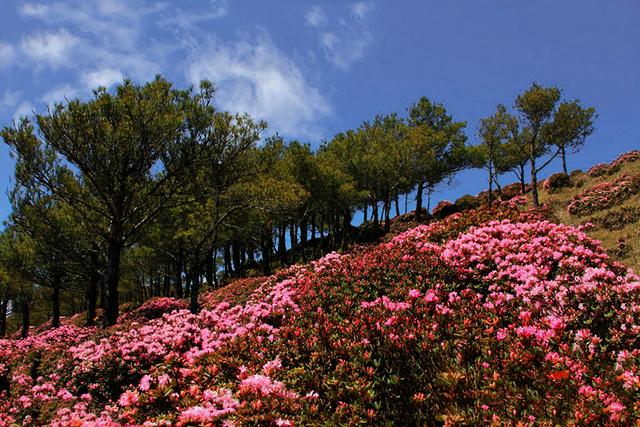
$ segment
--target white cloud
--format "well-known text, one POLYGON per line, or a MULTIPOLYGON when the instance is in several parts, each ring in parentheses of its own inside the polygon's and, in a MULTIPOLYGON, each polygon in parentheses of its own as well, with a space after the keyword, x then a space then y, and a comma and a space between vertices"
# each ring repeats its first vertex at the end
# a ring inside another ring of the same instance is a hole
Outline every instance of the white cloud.
POLYGON ((314 6, 306 13, 306 23, 313 27, 318 27, 327 25, 328 21, 326 15, 322 9, 318 6, 314 6))
POLYGON ((0 97, 0 110, 5 110, 10 109, 16 106, 20 99, 20 92, 16 92, 8 90, 0 97))
POLYGON ((115 84, 123 81, 124 77, 121 71, 116 69, 110 68, 106 68, 104 69, 99 69, 88 73, 82 77, 83 82, 87 88, 92 90, 100 86, 108 88, 115 84))
POLYGON ((22 40, 21 46, 24 53, 39 65, 48 65, 53 68, 58 68, 65 65, 69 67, 73 65, 70 61, 74 47, 79 44, 79 38, 70 33, 64 28, 54 32, 40 33, 27 37, 22 40))
POLYGON ((32 104, 28 101, 22 101, 18 106, 14 112, 13 117, 14 120, 18 121, 21 117, 26 116, 30 116, 35 109, 34 108, 32 104))
POLYGON ((362 1, 358 1, 360 2, 353 3, 350 7, 353 14, 357 19, 362 20, 366 18, 372 8, 372 4, 362 1))
POLYGON ((5 43, 0 41, 0 68, 12 64, 15 57, 15 50, 12 45, 5 43))
POLYGON ((319 7, 312 8, 305 16, 308 24, 319 29, 318 39, 328 61, 332 63, 339 68, 346 71, 356 62, 363 58, 366 54, 374 39, 373 35, 369 27, 369 18, 373 6, 371 2, 360 1, 349 5, 347 17, 337 17, 335 24, 329 20, 319 7))
POLYGON ((20 13, 26 16, 32 17, 36 17, 40 18, 45 17, 49 10, 49 9, 46 5, 39 3, 25 3, 20 6, 20 13))
POLYGON ((40 99, 43 102, 47 105, 52 105, 56 103, 60 102, 64 103, 67 99, 70 100, 78 97, 81 93, 80 89, 76 87, 69 84, 63 84, 57 86, 42 96, 40 99))
POLYGON ((315 124, 319 117, 331 115, 331 108, 318 89, 308 83, 297 65, 280 51, 269 39, 263 38, 255 42, 243 41, 224 45, 213 43, 210 49, 205 49, 188 67, 188 79, 194 83, 204 79, 212 80, 218 89, 217 94, 217 102, 222 108, 234 112, 248 112, 252 117, 266 120, 272 128, 285 135, 313 138, 320 136, 320 131, 315 124))

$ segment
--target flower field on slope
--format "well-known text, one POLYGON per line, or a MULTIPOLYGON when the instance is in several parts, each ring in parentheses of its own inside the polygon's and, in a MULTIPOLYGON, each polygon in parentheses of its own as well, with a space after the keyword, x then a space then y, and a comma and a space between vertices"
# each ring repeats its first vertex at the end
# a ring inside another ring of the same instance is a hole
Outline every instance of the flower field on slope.
POLYGON ((626 163, 634 162, 640 159, 640 150, 633 150, 628 152, 624 153, 610 163, 600 163, 593 166, 587 171, 587 174, 592 177, 597 177, 606 175, 610 175, 620 170, 621 166, 626 163))
POLYGON ((625 200, 640 192, 640 174, 636 175, 622 174, 621 176, 612 181, 606 181, 591 187, 575 197, 567 206, 567 211, 573 215, 587 215, 614 206, 618 205, 625 200))
POLYGON ((610 260, 600 245, 577 228, 548 222, 538 213, 522 212, 515 201, 490 210, 478 209, 408 230, 377 246, 363 247, 347 255, 331 254, 308 266, 296 266, 246 288, 250 295, 239 305, 204 296, 205 309, 195 316, 186 310, 184 302, 166 298, 151 301, 127 315, 119 325, 106 331, 67 325, 21 340, 0 340, 0 425, 123 425, 361 425, 433 425, 519 424, 524 425, 630 425, 640 420, 640 279, 632 272, 610 260))

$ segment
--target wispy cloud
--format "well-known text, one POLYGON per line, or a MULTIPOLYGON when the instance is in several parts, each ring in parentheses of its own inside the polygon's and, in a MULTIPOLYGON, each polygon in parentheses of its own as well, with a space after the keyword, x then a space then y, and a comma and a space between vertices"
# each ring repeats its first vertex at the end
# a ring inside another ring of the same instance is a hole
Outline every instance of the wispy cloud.
POLYGON ((90 89, 94 89, 98 87, 104 87, 109 88, 115 84, 123 81, 124 77, 121 71, 116 69, 110 68, 103 69, 98 69, 85 74, 82 78, 86 88, 90 89))
POLYGON ((48 105, 52 105, 56 103, 63 102, 68 99, 72 99, 77 97, 81 94, 81 90, 78 86, 73 86, 70 84, 62 84, 55 87, 43 95, 39 100, 48 105))
MULTIPOLYGON (((276 46, 265 29, 261 37, 239 36, 239 40, 220 42, 211 33, 210 21, 227 16, 230 12, 228 0, 183 0, 179 2, 134 0, 59 0, 34 2, 28 0, 19 6, 20 15, 34 26, 36 30, 23 37, 20 49, 22 63, 55 69, 69 66, 55 76, 62 77, 40 90, 42 95, 23 105, 22 113, 34 103, 39 106, 87 96, 98 86, 110 87, 126 78, 141 82, 151 79, 156 73, 174 77, 183 74, 191 84, 206 79, 213 81, 217 88, 216 101, 220 107, 233 112, 246 112, 258 119, 265 119, 273 130, 291 137, 318 138, 324 135, 318 124, 322 118, 332 115, 331 105, 316 86, 309 80, 296 60, 276 46)), ((314 28, 327 30, 328 19, 319 7, 308 19, 314 28)))
POLYGON ((212 80, 218 86, 217 100, 222 108, 235 112, 247 112, 254 117, 266 120, 272 128, 288 136, 298 136, 310 138, 319 137, 321 133, 316 124, 319 117, 331 115, 331 108, 318 89, 308 82, 297 65, 272 43, 269 38, 263 37, 254 41, 246 40, 225 44, 214 42, 198 56, 194 58, 187 72, 189 80, 197 82, 203 79, 212 80))
POLYGON ((34 110, 35 110, 33 106, 30 102, 25 100, 20 103, 15 110, 13 114, 13 120, 19 120, 21 117, 31 115, 34 110))
POLYGON ((361 1, 358 2, 354 3, 350 6, 351 11, 356 18, 360 20, 366 19, 372 9, 372 3, 361 1))
POLYGON ((69 67, 74 65, 70 61, 73 50, 79 43, 80 39, 64 29, 60 29, 55 31, 39 33, 25 37, 21 42, 21 46, 23 53, 32 59, 39 66, 46 65, 54 69, 64 66, 69 67))
POLYGON ((345 16, 338 16, 331 20, 327 17, 319 6, 313 7, 306 13, 306 23, 318 30, 318 39, 328 61, 346 72, 356 62, 363 58, 366 54, 374 39, 373 34, 369 27, 370 16, 374 4, 370 2, 360 1, 349 5, 345 16))
POLYGON ((10 109, 15 107, 20 100, 20 94, 19 92, 7 90, 0 98, 0 110, 5 110, 10 109))
POLYGON ((15 50, 12 45, 0 41, 0 68, 8 66, 12 64, 14 60, 15 56, 15 50))
POLYGON ((305 18, 307 24, 313 27, 319 27, 327 25, 328 21, 326 15, 322 9, 318 6, 313 6, 307 13, 305 18))

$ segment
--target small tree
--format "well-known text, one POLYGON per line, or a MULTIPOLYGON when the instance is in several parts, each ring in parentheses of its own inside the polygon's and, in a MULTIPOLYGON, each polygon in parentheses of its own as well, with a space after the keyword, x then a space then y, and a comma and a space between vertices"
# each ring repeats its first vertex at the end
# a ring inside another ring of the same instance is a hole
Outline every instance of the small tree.
POLYGON ((510 132, 509 124, 510 118, 506 108, 502 105, 498 105, 496 113, 492 116, 481 120, 478 133, 483 143, 479 147, 479 157, 481 162, 488 172, 488 205, 492 205, 493 191, 493 184, 497 182, 497 176, 511 165, 508 164, 509 157, 507 151, 507 142, 509 138, 510 132))
POLYGON ((412 152, 412 175, 417 186, 416 201, 416 220, 420 222, 423 200, 423 194, 426 188, 430 196, 435 186, 452 176, 457 172, 471 165, 469 156, 465 146, 466 136, 463 130, 467 122, 455 122, 442 104, 435 103, 423 96, 418 102, 409 107, 408 112, 409 116, 408 123, 410 129, 408 133, 412 152))
POLYGON ((533 204, 536 209, 539 205, 538 184, 537 177, 540 171, 572 144, 582 145, 585 139, 592 131, 592 120, 595 116, 595 110, 591 108, 584 109, 575 101, 560 103, 561 95, 560 89, 556 87, 544 87, 534 82, 531 87, 516 98, 515 107, 519 114, 522 121, 528 128, 522 135, 526 135, 526 152, 529 158, 533 204), (543 154, 549 154, 548 159, 541 165, 537 165, 537 159, 543 154), (555 146, 555 151, 550 149, 555 146))
POLYGON ((568 175, 566 160, 566 154, 568 150, 574 153, 580 150, 586 141, 586 138, 592 134, 594 130, 593 122, 597 115, 593 107, 585 108, 581 107, 578 100, 574 100, 560 104, 554 115, 553 125, 548 129, 546 137, 551 143, 555 145, 560 152, 562 162, 563 172, 568 175))
POLYGON ((104 240, 106 248, 106 301, 104 324, 108 326, 116 323, 119 310, 118 288, 122 253, 126 245, 135 242, 147 225, 153 222, 157 215, 173 203, 178 192, 189 181, 189 170, 199 164, 204 145, 197 135, 199 116, 197 112, 208 107, 213 91, 210 85, 204 84, 200 93, 193 96, 191 91, 175 91, 165 79, 158 78, 143 86, 138 86, 126 81, 111 94, 103 88, 96 90, 94 98, 86 102, 75 100, 56 105, 45 114, 36 116, 39 134, 29 120, 22 120, 18 126, 4 129, 1 134, 17 158, 24 166, 24 173, 59 199, 69 204, 86 223, 94 225, 96 235, 104 240), (168 155, 172 146, 178 147, 172 154, 168 155))

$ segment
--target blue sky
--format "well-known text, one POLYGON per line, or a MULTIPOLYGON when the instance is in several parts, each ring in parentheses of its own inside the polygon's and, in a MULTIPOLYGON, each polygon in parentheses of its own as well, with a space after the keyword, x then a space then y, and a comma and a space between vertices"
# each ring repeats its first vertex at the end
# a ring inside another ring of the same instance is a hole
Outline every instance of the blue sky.
MULTIPOLYGON (((19 115, 43 111, 48 104, 68 98, 89 96, 97 85, 112 86, 126 77, 142 83, 158 73, 182 87, 206 78, 214 82, 218 89, 217 104, 231 111, 245 111, 270 123, 269 131, 316 145, 338 132, 355 127, 379 113, 402 112, 422 95, 443 103, 456 119, 468 121, 467 134, 474 143, 479 119, 492 113, 497 103, 509 103, 533 81, 562 86, 565 98, 578 98, 586 105, 595 106, 599 114, 597 129, 582 152, 569 158, 569 168, 584 168, 638 146, 640 117, 640 3, 636 0, 554 0, 522 1, 502 0, 382 1, 308 1, 188 0, 176 1, 104 0, 2 1, 0 17, 0 126, 8 125, 19 115)), ((485 172, 469 171, 460 175, 452 185, 441 189, 436 199, 454 199, 459 195, 481 191, 485 185, 485 172)), ((4 144, 0 149, 0 190, 9 187, 13 166, 4 144)), ((0 199, 0 219, 6 219, 10 206, 4 193, 0 199)))

